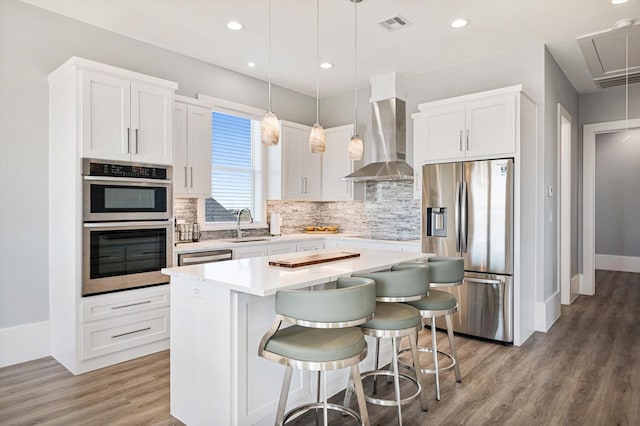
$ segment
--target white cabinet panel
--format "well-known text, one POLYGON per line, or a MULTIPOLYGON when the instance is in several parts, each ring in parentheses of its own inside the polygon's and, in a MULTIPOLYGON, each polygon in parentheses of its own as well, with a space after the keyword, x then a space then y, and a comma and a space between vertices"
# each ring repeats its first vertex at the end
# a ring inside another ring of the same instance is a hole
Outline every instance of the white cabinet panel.
POLYGON ((465 104, 458 104, 456 105, 450 105, 425 111, 423 119, 426 133, 423 137, 426 144, 426 159, 448 159, 457 158, 464 156, 463 137, 465 126, 465 104))
POLYGON ((262 246, 245 247, 239 248, 235 248, 232 250, 233 254, 233 259, 240 259, 256 257, 267 256, 269 253, 267 245, 260 245, 262 246))
POLYGON ((174 197, 211 197, 211 112, 209 107, 175 101, 174 111, 174 197))
POLYGON ((353 125, 339 126, 341 127, 330 128, 325 130, 327 144, 325 152, 322 159, 322 200, 330 201, 341 200, 349 200, 353 199, 353 183, 342 181, 342 178, 353 171, 353 161, 348 158, 348 148, 350 140, 353 134, 353 125))
POLYGON ((115 317, 159 308, 169 306, 169 286, 165 285, 114 293, 83 298, 81 306, 81 322, 83 323, 115 317))
POLYGON ((276 244, 269 244, 268 249, 268 254, 270 255, 279 254, 292 253, 296 252, 296 244, 294 243, 280 243, 276 244))
POLYGON ((283 121, 281 127, 282 161, 282 199, 304 200, 308 199, 315 200, 320 199, 322 190, 321 178, 322 170, 322 154, 311 154, 308 141, 311 127, 300 125, 283 121))
POLYGON ((154 164, 172 164, 173 149, 172 138, 173 90, 161 87, 134 82, 131 86, 131 126, 133 130, 133 145, 131 149, 131 157, 132 161, 146 162, 154 164))
POLYGON ((516 94, 502 95, 479 100, 468 103, 466 109, 467 127, 466 156, 504 155, 516 152, 516 94))
POLYGON ((98 321, 87 324, 81 325, 81 359, 85 360, 165 339, 169 338, 169 307, 135 314, 126 315, 102 321, 98 321))
POLYGON ((322 249, 324 248, 324 242, 320 240, 316 240, 312 241, 300 242, 296 244, 296 251, 299 252, 310 251, 322 249))
POLYGON ((121 161, 129 160, 130 156, 131 129, 130 116, 130 84, 128 80, 82 70, 81 74, 82 84, 82 102, 81 109, 82 119, 81 123, 82 129, 82 156, 121 161))

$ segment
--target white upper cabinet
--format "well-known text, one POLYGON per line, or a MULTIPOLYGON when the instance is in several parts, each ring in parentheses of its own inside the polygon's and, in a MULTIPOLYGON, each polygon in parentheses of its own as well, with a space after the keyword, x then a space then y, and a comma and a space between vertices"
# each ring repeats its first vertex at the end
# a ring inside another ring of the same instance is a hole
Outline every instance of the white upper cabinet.
POLYGON ((198 104, 196 100, 188 100, 177 96, 174 109, 174 197, 211 197, 211 164, 212 112, 210 107, 198 104))
POLYGON ((281 128, 281 138, 280 142, 282 153, 282 199, 301 200, 320 200, 322 191, 322 154, 312 154, 308 143, 311 127, 289 122, 282 121, 281 128))
POLYGON ((353 199, 353 183, 342 181, 343 177, 349 174, 353 171, 353 161, 348 158, 348 148, 350 140, 353 134, 354 125, 345 125, 340 127, 330 128, 325 130, 327 144, 325 152, 322 159, 322 200, 330 201, 343 200, 349 200, 353 199))
POLYGON ((518 121, 517 117, 522 87, 513 86, 500 89, 420 104, 418 113, 412 115, 414 122, 414 198, 420 198, 422 180, 421 171, 423 165, 429 163, 496 158, 515 155, 518 143, 518 121))
POLYGON ((173 158, 173 101, 176 84, 148 76, 89 61, 77 59, 77 71, 81 89, 80 123, 81 133, 81 156, 87 158, 171 165, 173 158))

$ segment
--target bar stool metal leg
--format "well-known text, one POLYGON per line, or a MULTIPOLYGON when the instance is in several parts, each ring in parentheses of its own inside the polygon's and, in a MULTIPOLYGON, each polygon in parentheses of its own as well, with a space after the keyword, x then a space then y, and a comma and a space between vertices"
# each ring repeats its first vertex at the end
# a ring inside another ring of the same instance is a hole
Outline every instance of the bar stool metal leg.
MULTIPOLYGON (((363 387, 360 378, 360 372, 358 366, 358 364, 354 364, 351 368, 352 378, 355 389, 356 396, 359 408, 359 411, 361 416, 362 424, 366 425, 370 424, 363 387)), ((348 390, 350 390, 350 386, 348 386, 348 390)))
POLYGON ((435 382, 436 392, 436 400, 440 401, 440 395, 439 372, 438 359, 437 342, 437 338, 435 320, 436 319, 432 318, 431 323, 432 348, 434 367, 435 382))
POLYGON ((282 426, 284 423, 284 418, 287 400, 291 381, 293 372, 293 367, 286 367, 279 401, 275 423, 278 426, 282 426))
MULTIPOLYGON (((417 363, 419 359, 417 335, 410 335, 409 338, 413 362, 417 363)), ((422 390, 426 389, 425 378, 421 368, 415 368, 416 379, 421 386, 422 390)), ((420 394, 420 399, 421 407, 422 411, 428 411, 428 406, 426 392, 422 391, 420 394)))
POLYGON ((398 356, 397 339, 392 337, 392 358, 393 374, 395 390, 396 401, 397 407, 398 425, 402 425, 401 404, 400 385, 398 367, 398 356))
POLYGON ((454 370, 455 375, 456 379, 456 382, 461 383, 461 376, 458 360, 454 339, 452 323, 451 315, 449 314, 445 316, 445 317, 450 348, 451 354, 455 361, 454 370))

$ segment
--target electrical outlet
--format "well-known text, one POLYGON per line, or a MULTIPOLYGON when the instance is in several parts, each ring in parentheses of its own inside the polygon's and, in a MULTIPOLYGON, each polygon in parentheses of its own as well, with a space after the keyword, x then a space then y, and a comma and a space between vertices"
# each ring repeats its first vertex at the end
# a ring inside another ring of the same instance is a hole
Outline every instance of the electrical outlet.
POLYGON ((192 296, 196 298, 203 299, 203 289, 200 287, 194 287, 192 290, 192 296))

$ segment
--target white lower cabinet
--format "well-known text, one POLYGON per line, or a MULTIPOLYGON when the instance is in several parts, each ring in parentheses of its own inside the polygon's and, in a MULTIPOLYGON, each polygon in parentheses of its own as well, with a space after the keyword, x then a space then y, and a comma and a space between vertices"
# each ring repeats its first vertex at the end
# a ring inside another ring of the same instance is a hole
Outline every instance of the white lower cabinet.
POLYGON ((123 315, 112 319, 93 322, 81 326, 81 359, 84 360, 109 354, 160 340, 169 338, 169 307, 161 308, 136 314, 123 315))
POLYGON ((311 240, 313 241, 298 242, 296 245, 296 251, 299 252, 310 251, 322 249, 324 248, 324 242, 320 240, 311 240))
POLYGON ((232 259, 241 259, 248 258, 265 256, 269 255, 269 249, 267 245, 263 245, 259 246, 255 246, 241 247, 232 249, 232 259))
POLYGON ((294 243, 280 243, 276 244, 270 244, 268 247, 268 254, 270 255, 279 254, 292 253, 296 252, 296 244, 294 243))

